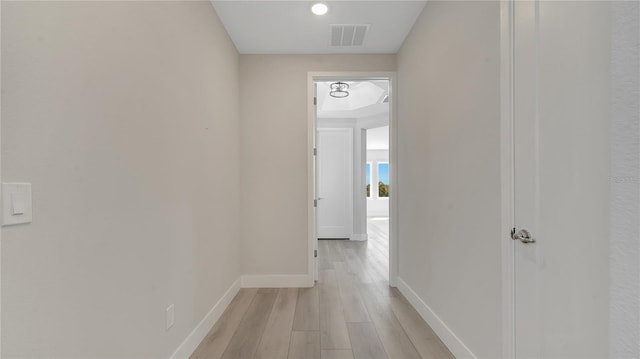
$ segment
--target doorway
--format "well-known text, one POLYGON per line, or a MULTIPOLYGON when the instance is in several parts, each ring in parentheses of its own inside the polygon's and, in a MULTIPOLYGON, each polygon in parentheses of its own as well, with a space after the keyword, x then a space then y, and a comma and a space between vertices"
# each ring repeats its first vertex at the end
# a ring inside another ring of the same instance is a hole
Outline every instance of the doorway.
POLYGON ((389 169, 390 164, 389 159, 389 129, 388 122, 383 126, 379 126, 385 123, 380 122, 374 125, 376 127, 368 128, 366 132, 366 160, 365 171, 367 194, 366 205, 367 213, 367 235, 371 245, 380 248, 380 250, 388 252, 389 224, 389 190, 390 186, 389 169))
POLYGON ((376 275, 393 287, 397 272, 395 223, 397 212, 395 208, 396 179, 395 166, 395 113, 393 92, 395 77, 394 73, 310 73, 308 77, 309 108, 308 137, 309 151, 308 182, 309 214, 309 274, 314 280, 318 280, 318 270, 327 258, 322 258, 324 251, 331 240, 342 239, 344 243, 335 246, 365 245, 369 247, 377 262, 375 266, 376 275), (334 90, 346 92, 332 96, 334 90), (380 142, 386 143, 386 148, 381 148, 380 142), (367 144, 374 144, 373 148, 367 144))

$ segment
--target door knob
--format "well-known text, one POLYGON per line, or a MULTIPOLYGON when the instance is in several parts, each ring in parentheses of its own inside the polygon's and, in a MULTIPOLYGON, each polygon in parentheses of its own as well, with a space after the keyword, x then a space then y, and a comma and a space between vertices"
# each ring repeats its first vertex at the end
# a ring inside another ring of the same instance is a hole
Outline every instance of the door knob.
POLYGON ((516 233, 515 227, 512 231, 511 236, 513 240, 519 240, 523 243, 527 244, 531 243, 535 243, 537 241, 533 238, 532 238, 531 234, 528 230, 522 229, 517 232, 516 233))

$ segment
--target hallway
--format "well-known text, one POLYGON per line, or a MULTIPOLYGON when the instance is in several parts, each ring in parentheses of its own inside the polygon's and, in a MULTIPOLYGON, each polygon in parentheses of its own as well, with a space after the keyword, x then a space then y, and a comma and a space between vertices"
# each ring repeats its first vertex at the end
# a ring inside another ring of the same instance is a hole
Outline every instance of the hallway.
POLYGON ((640 1, 470 1, 346 1, 204 0, 182 1, 1 1, 0 79, 0 358, 156 358, 160 359, 219 358, 640 358, 640 1), (338 179, 321 181, 321 162, 338 179))
POLYGON ((366 242, 335 240, 319 240, 319 281, 314 288, 241 289, 227 310, 193 354, 192 358, 323 358, 403 358, 454 358, 435 334, 397 289, 388 287, 388 242, 385 231, 388 226, 388 220, 369 220, 370 239, 366 242))

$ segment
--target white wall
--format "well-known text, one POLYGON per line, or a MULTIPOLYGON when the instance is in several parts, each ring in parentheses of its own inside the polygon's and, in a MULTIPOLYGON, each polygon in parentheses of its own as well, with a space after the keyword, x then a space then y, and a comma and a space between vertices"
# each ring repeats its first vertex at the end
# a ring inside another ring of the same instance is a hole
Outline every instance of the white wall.
POLYGON ((500 183, 500 18, 499 1, 429 1, 398 54, 399 154, 399 277, 415 293, 470 351, 479 357, 502 357, 502 351, 500 207, 501 190, 500 183))
POLYGON ((283 275, 299 275, 308 273, 307 195, 307 72, 337 71, 395 71, 395 55, 240 55, 241 88, 241 164, 242 198, 241 210, 242 230, 242 269, 245 274, 252 275, 278 274, 283 275))
POLYGON ((390 128, 388 124, 380 127, 372 128, 367 129, 367 150, 389 150, 389 136, 390 128))
POLYGON ((33 182, 34 220, 32 224, 2 228, 2 357, 168 357, 239 276, 238 54, 208 2, 2 2, 2 180, 33 182), (165 307, 175 303, 176 324, 165 332, 165 307))
POLYGON ((611 220, 610 275, 611 281, 610 316, 611 320, 610 337, 611 347, 610 356, 616 358, 640 358, 640 169, 640 6, 638 2, 614 1, 612 5, 612 35, 611 130, 611 220))

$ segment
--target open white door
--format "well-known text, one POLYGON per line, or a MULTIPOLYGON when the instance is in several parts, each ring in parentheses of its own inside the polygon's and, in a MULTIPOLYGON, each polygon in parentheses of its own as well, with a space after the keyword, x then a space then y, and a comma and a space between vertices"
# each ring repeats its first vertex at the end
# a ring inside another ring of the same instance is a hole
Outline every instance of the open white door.
POLYGON ((515 354, 519 358, 609 357, 609 352, 609 239, 609 134, 608 125, 610 30, 609 2, 514 1, 515 11, 514 72, 515 78, 514 149, 515 287, 515 354))
POLYGON ((349 128, 322 128, 317 130, 317 169, 318 179, 317 186, 318 192, 317 223, 317 238, 350 238, 353 232, 353 130, 349 128))

